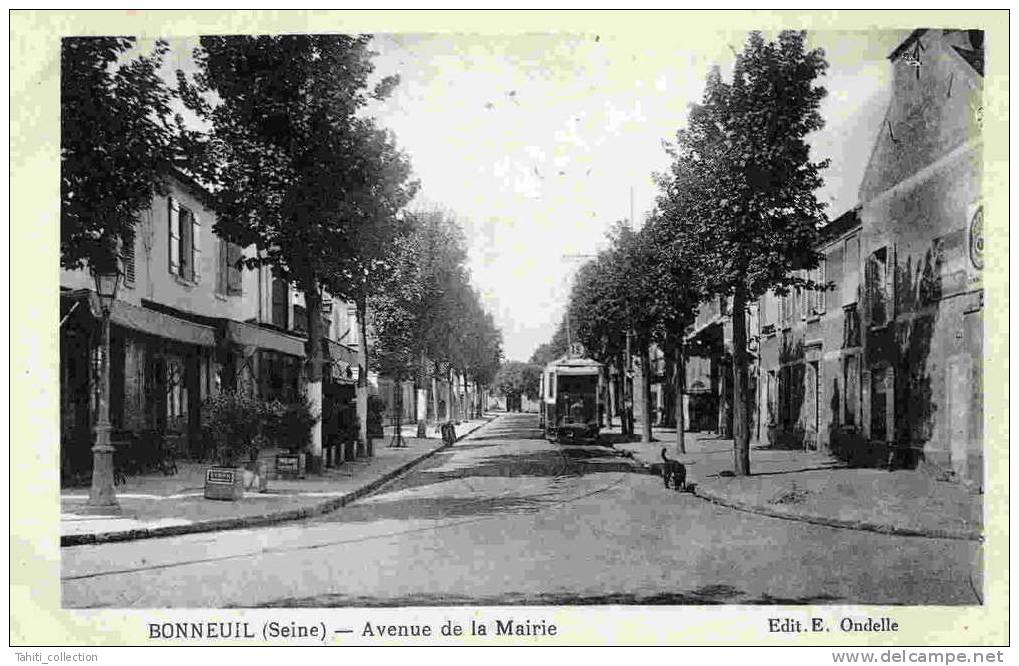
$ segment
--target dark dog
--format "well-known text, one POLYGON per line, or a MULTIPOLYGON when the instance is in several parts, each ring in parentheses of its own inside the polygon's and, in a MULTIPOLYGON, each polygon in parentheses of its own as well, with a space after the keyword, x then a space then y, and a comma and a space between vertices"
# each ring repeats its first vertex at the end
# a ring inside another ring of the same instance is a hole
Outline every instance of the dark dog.
POLYGON ((667 449, 662 447, 661 455, 663 462, 662 473, 664 481, 665 487, 669 487, 670 477, 673 484, 673 488, 677 490, 686 490, 686 468, 684 464, 677 460, 669 458, 666 453, 667 449))

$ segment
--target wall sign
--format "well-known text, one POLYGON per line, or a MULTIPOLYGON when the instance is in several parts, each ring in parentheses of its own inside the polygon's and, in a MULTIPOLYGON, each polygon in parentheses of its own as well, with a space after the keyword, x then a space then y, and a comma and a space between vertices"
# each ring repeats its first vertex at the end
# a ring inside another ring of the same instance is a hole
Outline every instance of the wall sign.
POLYGON ((969 226, 969 244, 970 258, 973 265, 976 269, 980 270, 984 267, 983 253, 983 208, 980 204, 972 215, 969 226))

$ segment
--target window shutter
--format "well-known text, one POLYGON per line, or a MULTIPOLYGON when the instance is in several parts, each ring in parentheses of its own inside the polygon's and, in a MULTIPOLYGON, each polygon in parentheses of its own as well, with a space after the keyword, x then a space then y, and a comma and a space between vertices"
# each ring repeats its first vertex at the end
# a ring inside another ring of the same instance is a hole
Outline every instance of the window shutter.
POLYGON ((180 252, 179 206, 176 200, 172 197, 168 197, 169 266, 169 271, 174 274, 179 274, 180 268, 179 262, 180 252))
POLYGON ((217 272, 217 276, 216 292, 225 295, 227 292, 227 276, 228 270, 227 265, 228 261, 227 250, 227 245, 226 241, 222 239, 218 239, 217 243, 218 247, 217 272))
POLYGON ((121 248, 121 257, 124 274, 124 280, 125 286, 135 284, 135 235, 132 230, 122 239, 121 248))
POLYGON ((192 213, 191 217, 192 223, 192 279, 196 282, 200 281, 200 264, 201 256, 200 233, 200 221, 197 215, 192 213))
MULTIPOLYGON (((827 259, 826 257, 821 259, 818 270, 818 281, 821 287, 824 287, 827 283, 826 271, 827 259)), ((823 314, 826 310, 826 305, 827 291, 821 290, 817 291, 818 303, 817 311, 823 314)))
POLYGON ((237 264, 241 260, 242 252, 240 247, 233 243, 228 243, 227 248, 227 293, 230 295, 238 295, 242 294, 242 270, 237 264))
POLYGON ((193 216, 190 210, 182 207, 179 212, 180 255, 180 276, 187 280, 193 280, 193 226, 192 222, 193 216))

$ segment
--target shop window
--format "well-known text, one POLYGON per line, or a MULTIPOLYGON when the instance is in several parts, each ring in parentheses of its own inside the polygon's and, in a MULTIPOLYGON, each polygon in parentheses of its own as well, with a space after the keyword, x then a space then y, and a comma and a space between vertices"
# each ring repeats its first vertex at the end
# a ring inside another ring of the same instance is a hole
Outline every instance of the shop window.
POLYGON ((165 363, 166 375, 166 413, 169 418, 187 416, 188 392, 185 382, 183 363, 179 360, 170 360, 165 363))

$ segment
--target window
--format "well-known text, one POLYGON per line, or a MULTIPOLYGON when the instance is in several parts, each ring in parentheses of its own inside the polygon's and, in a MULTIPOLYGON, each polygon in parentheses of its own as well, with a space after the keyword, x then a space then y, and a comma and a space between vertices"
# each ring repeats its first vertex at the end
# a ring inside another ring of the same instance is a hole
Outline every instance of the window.
POLYGON ((843 364, 843 387, 844 391, 843 402, 843 424, 847 427, 857 427, 859 420, 859 357, 855 355, 845 357, 843 364))
POLYGON ((293 307, 293 329, 298 332, 303 334, 307 334, 308 323, 307 312, 305 307, 295 304, 293 307))
POLYGON ((197 282, 199 278, 200 254, 200 227, 198 218, 188 209, 182 206, 172 197, 168 197, 169 255, 169 269, 171 273, 191 282, 197 282))
POLYGON ((167 417, 179 417, 187 415, 188 391, 185 382, 182 362, 178 360, 169 360, 166 364, 166 409, 167 417))
POLYGON ((859 282, 860 245, 858 235, 846 240, 843 257, 842 302, 843 306, 858 302, 859 282))
POLYGON ((242 274, 243 267, 238 263, 243 259, 242 248, 235 244, 220 238, 217 280, 217 293, 234 296, 242 295, 243 291, 242 274))
POLYGON ((888 257, 887 248, 881 248, 870 255, 866 267, 866 282, 871 326, 880 326, 885 324, 889 321, 891 296, 890 281, 888 274, 888 257))
POLYGON ((134 285, 136 276, 135 259, 135 235, 133 229, 123 237, 121 244, 121 260, 123 271, 123 279, 124 285, 129 287, 134 285))
POLYGON ((812 279, 819 287, 812 292, 812 312, 816 314, 822 314, 826 311, 825 302, 827 292, 823 288, 826 283, 827 262, 827 258, 822 258, 819 263, 818 267, 812 271, 812 279))
POLYGON ((778 378, 776 370, 769 370, 767 373, 766 390, 766 398, 768 425, 774 425, 778 423, 778 378))
POLYGON ((883 441, 887 439, 887 433, 888 399, 890 370, 885 367, 871 369, 871 404, 870 439, 883 441))
POLYGON ((287 282, 277 277, 273 277, 271 289, 271 324, 285 330, 289 324, 289 290, 287 282))

